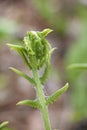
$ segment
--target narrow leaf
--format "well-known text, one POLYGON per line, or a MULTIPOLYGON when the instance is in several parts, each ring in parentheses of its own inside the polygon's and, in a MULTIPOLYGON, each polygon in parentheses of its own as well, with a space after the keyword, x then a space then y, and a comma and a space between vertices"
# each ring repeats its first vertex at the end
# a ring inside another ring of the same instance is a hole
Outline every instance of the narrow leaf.
POLYGON ((9 122, 7 121, 5 121, 1 123, 0 126, 0 130, 1 130, 8 125, 9 122))
POLYGON ((10 67, 10 69, 19 75, 23 77, 31 83, 31 84, 35 85, 35 84, 34 80, 27 75, 25 73, 18 70, 12 67, 10 67))
POLYGON ((22 100, 24 101, 20 101, 16 104, 19 105, 24 105, 29 106, 35 108, 40 108, 40 104, 39 104, 38 100, 22 100))
POLYGON ((19 45, 8 44, 6 44, 12 48, 10 49, 16 50, 20 49, 24 49, 24 47, 19 45))
POLYGON ((50 52, 50 56, 54 51, 54 50, 58 49, 55 47, 56 48, 52 48, 50 52))
POLYGON ((49 29, 44 29, 41 33, 43 37, 47 36, 47 35, 53 31, 54 30, 52 30, 48 28, 49 29))
POLYGON ((28 58, 26 49, 22 46, 16 45, 8 44, 6 44, 12 48, 10 49, 16 50, 20 55, 23 59, 24 61, 29 67, 31 69, 30 63, 29 62, 29 58, 28 58))
POLYGON ((87 69, 87 63, 75 63, 77 64, 72 64, 68 66, 68 69, 87 69))
POLYGON ((52 104, 52 103, 56 101, 58 97, 62 95, 68 88, 69 87, 68 82, 65 86, 58 90, 50 96, 46 98, 46 105, 52 104))
POLYGON ((23 48, 22 50, 21 48, 17 50, 17 51, 23 59, 24 61, 29 67, 31 70, 31 64, 30 66, 28 55, 26 49, 23 48))

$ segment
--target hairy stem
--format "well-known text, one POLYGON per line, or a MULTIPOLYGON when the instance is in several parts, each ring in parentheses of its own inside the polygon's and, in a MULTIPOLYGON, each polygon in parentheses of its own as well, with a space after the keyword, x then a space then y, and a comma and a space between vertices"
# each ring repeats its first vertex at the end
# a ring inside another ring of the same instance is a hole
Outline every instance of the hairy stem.
POLYGON ((38 96, 39 102, 41 107, 40 111, 41 110, 43 120, 44 124, 45 130, 51 130, 50 121, 49 120, 48 113, 48 109, 46 105, 46 100, 45 99, 43 90, 41 86, 41 82, 39 78, 39 76, 37 70, 38 69, 34 69, 32 70, 34 78, 36 85, 36 89, 38 96))

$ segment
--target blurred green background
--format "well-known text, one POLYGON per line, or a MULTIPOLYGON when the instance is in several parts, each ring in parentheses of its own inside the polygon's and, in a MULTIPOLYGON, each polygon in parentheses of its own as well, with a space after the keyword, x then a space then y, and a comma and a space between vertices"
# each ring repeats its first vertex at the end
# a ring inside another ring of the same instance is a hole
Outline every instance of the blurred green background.
POLYGON ((60 98, 55 104, 49 107, 49 114, 52 126, 52 129, 69 130, 87 130, 87 93, 87 70, 73 69, 67 69, 68 66, 74 63, 87 63, 87 0, 20 0, 0 0, 0 123, 7 119, 10 122, 7 128, 2 129, 5 130, 20 130, 18 129, 25 130, 23 129, 30 130, 43 130, 43 126, 42 121, 40 115, 38 111, 29 107, 19 106, 14 105, 20 100, 29 98, 33 100, 36 96, 35 91, 29 83, 9 70, 8 67, 12 66, 21 70, 29 74, 32 73, 26 67, 18 54, 8 48, 6 44, 10 43, 14 44, 23 42, 23 38, 27 31, 34 30, 42 30, 46 28, 50 28, 54 30, 47 38, 51 45, 58 48, 54 53, 51 61, 52 65, 49 79, 45 86, 44 90, 47 96, 49 95, 61 87, 67 82, 69 82, 70 86, 69 90, 62 96, 60 98))

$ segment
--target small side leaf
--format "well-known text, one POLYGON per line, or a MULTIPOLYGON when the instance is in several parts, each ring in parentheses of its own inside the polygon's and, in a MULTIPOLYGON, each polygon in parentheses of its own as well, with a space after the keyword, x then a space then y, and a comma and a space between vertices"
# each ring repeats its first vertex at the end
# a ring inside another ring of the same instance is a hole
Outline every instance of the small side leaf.
POLYGON ((43 37, 45 37, 50 33, 53 31, 54 30, 52 30, 48 28, 49 29, 44 29, 41 33, 43 37))
POLYGON ((24 105, 29 106, 34 108, 38 108, 39 110, 40 106, 39 101, 37 100, 22 100, 24 101, 20 101, 16 104, 19 105, 24 105))
POLYGON ((50 56, 54 51, 54 50, 58 49, 55 47, 56 48, 52 48, 50 52, 50 56))
POLYGON ((65 86, 58 90, 50 96, 46 98, 46 105, 52 104, 52 103, 56 101, 58 97, 64 93, 68 88, 69 87, 68 82, 65 86))
POLYGON ((10 69, 19 75, 23 77, 31 83, 31 84, 35 85, 35 84, 34 80, 27 75, 25 73, 18 70, 12 67, 10 67, 10 69))
POLYGON ((87 63, 75 63, 70 65, 69 64, 68 69, 87 69, 87 63))
POLYGON ((0 126, 0 130, 1 130, 8 125, 9 122, 7 121, 5 121, 1 123, 0 126))
POLYGON ((20 50, 24 50, 24 47, 19 45, 8 44, 6 45, 10 46, 10 48, 19 52, 20 50))
POLYGON ((6 45, 10 46, 10 48, 17 51, 23 59, 24 61, 29 67, 31 70, 31 66, 29 62, 29 58, 27 57, 27 53, 26 49, 22 46, 16 45, 8 44, 6 45))

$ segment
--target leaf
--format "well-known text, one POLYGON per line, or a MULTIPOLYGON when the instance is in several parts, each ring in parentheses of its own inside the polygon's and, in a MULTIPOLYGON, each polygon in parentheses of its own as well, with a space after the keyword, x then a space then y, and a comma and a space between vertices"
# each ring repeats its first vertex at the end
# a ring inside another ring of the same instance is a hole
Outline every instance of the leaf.
POLYGON ((58 49, 55 47, 56 48, 52 48, 50 51, 50 56, 54 51, 54 50, 58 49))
POLYGON ((68 82, 65 86, 58 90, 50 96, 46 98, 46 105, 52 104, 52 103, 56 101, 58 97, 62 95, 68 88, 69 87, 68 82))
POLYGON ((68 66, 68 69, 87 69, 87 63, 74 63, 76 64, 72 64, 68 66))
POLYGON ((53 31, 54 30, 52 30, 48 28, 49 29, 44 29, 41 33, 43 37, 45 37, 50 33, 53 31))
POLYGON ((25 48, 23 46, 10 44, 8 43, 7 45, 11 47, 11 49, 18 51, 18 50, 23 49, 25 48))
POLYGON ((10 69, 19 75, 23 77, 31 83, 31 84, 35 85, 35 84, 34 80, 27 75, 25 73, 18 70, 12 67, 10 67, 10 69))
POLYGON ((16 104, 19 105, 24 105, 29 106, 35 108, 40 108, 40 105, 37 99, 35 100, 26 100, 20 101, 16 104))
POLYGON ((26 49, 22 46, 9 44, 6 45, 10 46, 11 49, 16 50, 25 61, 26 61, 25 57, 24 56, 23 51, 26 49))
POLYGON ((8 125, 9 122, 7 121, 5 121, 1 123, 0 126, 0 130, 1 130, 8 125))
POLYGON ((6 44, 12 48, 10 49, 16 50, 20 55, 23 59, 24 61, 29 67, 31 70, 31 65, 30 65, 28 56, 27 51, 23 46, 16 45, 8 44, 6 44))

